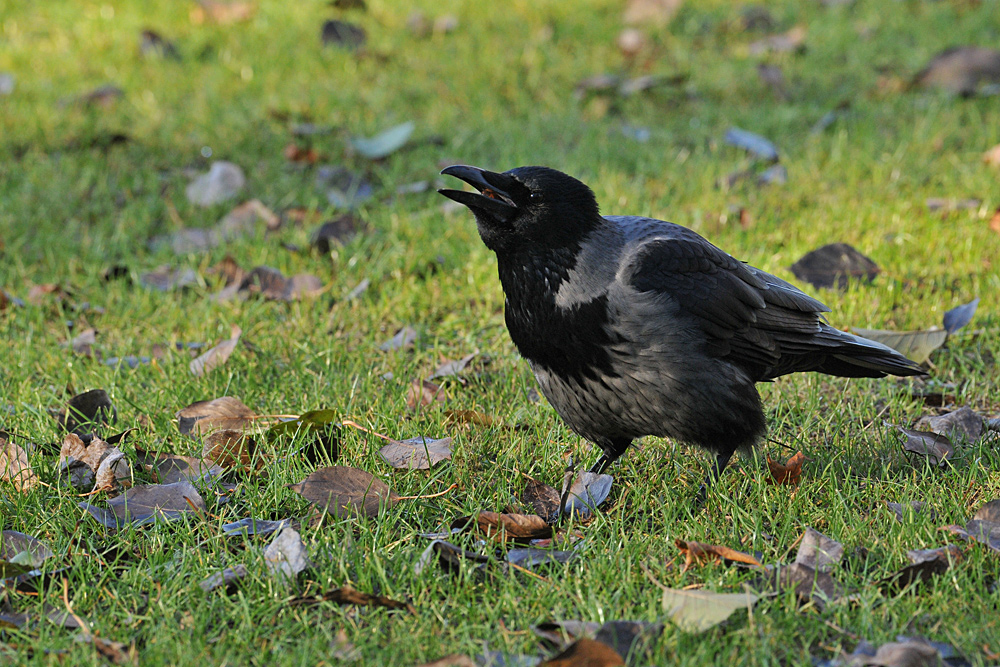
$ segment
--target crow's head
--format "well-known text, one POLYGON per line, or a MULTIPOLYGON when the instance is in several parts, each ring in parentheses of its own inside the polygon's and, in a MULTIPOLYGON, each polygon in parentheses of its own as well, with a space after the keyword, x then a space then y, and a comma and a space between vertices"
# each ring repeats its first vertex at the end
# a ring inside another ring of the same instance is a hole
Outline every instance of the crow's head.
POLYGON ((441 173, 459 178, 474 187, 478 192, 442 189, 440 193, 470 208, 476 217, 479 233, 486 246, 498 253, 506 253, 528 248, 542 249, 574 247, 602 221, 593 192, 582 182, 555 169, 533 166, 516 168, 503 173, 490 172, 476 167, 456 165, 445 168, 441 173))

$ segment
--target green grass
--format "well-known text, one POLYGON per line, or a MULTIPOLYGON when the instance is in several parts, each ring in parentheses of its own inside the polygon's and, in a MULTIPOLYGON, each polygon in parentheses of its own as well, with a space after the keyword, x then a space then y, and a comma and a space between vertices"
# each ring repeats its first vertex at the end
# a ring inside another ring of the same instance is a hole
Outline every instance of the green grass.
MULTIPOLYGON (((660 592, 642 572, 643 564, 667 586, 737 591, 750 574, 716 565, 679 572, 675 537, 761 552, 766 563, 788 562, 806 525, 866 552, 835 573, 861 600, 803 611, 785 594, 701 636, 667 626, 650 663, 792 665, 854 649, 852 634, 879 644, 909 633, 951 643, 976 666, 997 662, 1000 560, 983 549, 968 548, 963 562, 918 590, 887 597, 872 583, 905 565, 905 550, 944 545, 939 525, 964 522, 983 502, 1000 496, 1000 459, 993 441, 963 447, 953 465, 937 471, 904 456, 882 420, 908 425, 931 410, 909 395, 906 383, 797 376, 761 387, 771 418, 772 458, 801 449, 811 458, 799 489, 770 486, 762 454, 734 465, 700 514, 691 512, 691 497, 708 463, 703 454, 654 438, 622 460, 606 510, 581 530, 581 559, 537 578, 412 571, 429 533, 478 510, 503 510, 523 490, 523 473, 559 486, 567 452, 588 465, 594 452, 570 432, 547 404, 528 401, 534 379, 506 336, 493 255, 481 245, 468 212, 445 213, 435 192, 393 197, 397 185, 435 178, 443 162, 463 162, 501 170, 524 164, 553 165, 591 184, 606 214, 644 213, 688 225, 736 256, 793 281, 788 265, 823 243, 848 242, 875 260, 884 271, 871 285, 819 293, 837 326, 912 329, 936 325, 948 308, 982 296, 975 322, 932 357, 934 379, 955 383, 955 402, 995 416, 998 410, 1000 238, 987 222, 998 206, 997 171, 979 158, 1000 140, 998 97, 959 100, 932 92, 896 90, 937 51, 956 44, 994 45, 1000 29, 994 3, 944 2, 768 3, 778 31, 808 26, 805 53, 749 56, 746 46, 764 35, 739 28, 739 7, 723 2, 691 2, 663 29, 646 28, 650 46, 630 62, 614 46, 622 26, 619 2, 515 1, 491 10, 476 2, 419 2, 428 17, 454 12, 459 29, 421 39, 405 28, 410 9, 379 0, 343 17, 365 27, 369 45, 359 54, 319 45, 321 20, 341 15, 319 0, 297 3, 262 2, 249 23, 192 24, 192 3, 80 2, 6 3, 0 11, 0 71, 16 75, 15 92, 0 99, 0 289, 24 300, 33 284, 58 283, 72 293, 65 303, 51 297, 0 312, 0 426, 38 443, 58 443, 62 436, 48 412, 75 391, 104 387, 115 400, 122 429, 147 415, 154 425, 133 444, 190 455, 201 445, 179 434, 172 415, 193 401, 233 394, 261 414, 298 413, 324 406, 392 437, 455 436, 455 459, 431 472, 394 473, 377 455, 378 439, 345 430, 339 462, 372 471, 404 496, 458 488, 442 498, 402 502, 373 521, 326 523, 302 532, 315 562, 309 591, 343 585, 413 602, 417 616, 351 607, 288 608, 289 591, 262 575, 264 539, 227 540, 218 526, 239 518, 304 517, 309 505, 286 487, 315 468, 294 456, 246 479, 232 503, 210 507, 211 517, 111 534, 78 509, 76 493, 57 485, 57 460, 42 449, 30 457, 46 486, 22 495, 0 485, 0 528, 34 534, 58 552, 50 567, 68 568, 36 597, 9 593, 6 600, 21 611, 63 606, 61 576, 67 577, 71 604, 103 638, 136 643, 143 664, 332 664, 330 643, 341 629, 358 650, 359 664, 414 665, 454 652, 542 653, 529 629, 546 620, 662 620, 660 592), (377 193, 358 213, 369 229, 328 256, 289 252, 283 242, 307 246, 311 227, 289 225, 189 257, 147 249, 148 238, 185 226, 211 227, 231 206, 196 208, 183 195, 191 174, 222 158, 243 166, 249 182, 237 201, 256 197, 276 211, 299 205, 331 216, 313 171, 288 164, 289 122, 307 121, 335 128, 312 143, 325 160, 366 173, 377 193), (321 276, 328 292, 298 303, 209 300, 214 284, 205 271, 229 253, 246 268, 258 264, 321 276), (62 344, 88 325, 99 329, 98 347, 105 356, 150 355, 154 342, 218 342, 234 323, 244 328, 243 342, 225 366, 196 379, 180 353, 131 370, 75 355, 62 344), (760 133, 777 143, 790 178, 784 186, 718 188, 719 180, 748 164, 744 153, 721 142, 730 125, 760 133), (410 380, 430 374, 442 355, 454 359, 477 350, 492 358, 464 387, 448 385, 449 404, 411 414, 404 403, 410 380), (608 71, 687 76, 684 83, 621 99, 572 98, 577 80, 608 71), (184 292, 159 293, 122 280, 103 282, 101 269, 124 263, 133 278, 162 264, 194 267, 208 283, 184 292), (345 152, 345 136, 368 135, 409 119, 418 124, 411 146, 375 164, 345 152), (222 566, 245 562, 253 573, 234 596, 202 592, 197 583, 222 566), (138 34, 149 26, 178 44, 181 62, 138 56, 138 34), (526 429, 447 427, 444 409, 476 409, 526 429), (777 101, 754 72, 761 60, 783 67, 791 100, 777 101), (106 109, 77 105, 72 98, 110 81, 125 95, 106 109), (414 351, 383 353, 377 345, 408 323, 424 335, 414 351), (895 522, 883 501, 926 500, 938 514, 895 522), (941 216, 923 205, 927 197, 981 198, 982 206, 941 216), (817 120, 846 100, 850 108, 821 134, 809 132, 817 120), (749 229, 719 218, 733 207, 745 207, 754 219, 749 229), (355 302, 340 298, 366 277, 373 286, 355 302), (622 135, 623 124, 650 129, 645 144, 622 135), (108 148, 89 147, 116 132, 131 140, 108 148), (91 557, 113 547, 120 555, 105 564, 91 557)), ((0 633, 3 661, 55 663, 45 650, 68 650, 72 665, 103 661, 71 631, 46 623, 0 633)))

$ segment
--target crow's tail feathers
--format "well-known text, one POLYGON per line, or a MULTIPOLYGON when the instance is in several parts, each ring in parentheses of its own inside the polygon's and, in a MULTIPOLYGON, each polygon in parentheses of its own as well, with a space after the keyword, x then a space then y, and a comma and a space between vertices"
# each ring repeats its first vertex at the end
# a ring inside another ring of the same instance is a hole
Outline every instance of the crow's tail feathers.
POLYGON ((927 375, 926 371, 920 366, 895 350, 883 344, 845 332, 838 331, 842 344, 838 349, 830 351, 821 365, 814 370, 826 374, 845 377, 883 377, 887 375, 904 376, 927 375))

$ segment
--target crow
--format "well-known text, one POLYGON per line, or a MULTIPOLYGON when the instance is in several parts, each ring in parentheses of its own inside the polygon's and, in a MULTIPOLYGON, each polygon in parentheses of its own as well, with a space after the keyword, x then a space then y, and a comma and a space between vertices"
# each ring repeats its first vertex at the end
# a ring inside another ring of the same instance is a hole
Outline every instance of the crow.
POLYGON ((720 475, 736 451, 748 451, 765 435, 766 422, 756 384, 795 372, 812 371, 846 378, 923 375, 923 368, 887 346, 835 329, 821 315, 830 309, 786 281, 733 258, 690 229, 666 221, 638 216, 601 216, 593 191, 578 179, 548 167, 526 166, 499 173, 457 164, 440 172, 470 184, 477 192, 441 188, 440 193, 472 210, 482 240, 497 256, 498 271, 505 298, 505 322, 515 346, 530 365, 544 396, 571 429, 604 451, 591 471, 601 473, 625 452, 634 439, 649 435, 671 438, 705 448, 717 456, 700 494, 720 475))

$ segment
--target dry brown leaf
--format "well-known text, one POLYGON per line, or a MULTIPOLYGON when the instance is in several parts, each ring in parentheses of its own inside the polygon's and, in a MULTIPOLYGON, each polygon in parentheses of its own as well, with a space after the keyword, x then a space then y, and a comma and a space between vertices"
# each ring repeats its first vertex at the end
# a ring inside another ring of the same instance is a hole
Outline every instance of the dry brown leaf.
POLYGON ((479 532, 488 537, 503 541, 518 541, 525 542, 534 539, 545 539, 552 536, 552 528, 541 516, 490 512, 486 511, 479 513, 476 518, 476 526, 479 532))
POLYGON ((254 439, 243 432, 229 429, 222 429, 205 436, 202 456, 206 459, 213 462, 226 469, 237 469, 246 474, 256 470, 260 470, 264 465, 264 458, 256 454, 256 443, 254 439))
POLYGON ((683 570, 687 570, 694 564, 699 564, 720 559, 745 564, 763 570, 764 566, 754 557, 749 554, 737 551, 725 546, 715 545, 694 541, 687 541, 680 539, 675 539, 675 544, 685 556, 685 563, 683 570))
POLYGON ((292 142, 286 146, 283 153, 286 160, 293 162, 304 164, 315 164, 319 159, 319 154, 313 147, 304 147, 292 142))
POLYGON ((428 380, 417 381, 416 379, 411 385, 408 392, 406 400, 407 407, 412 410, 422 407, 426 407, 431 405, 435 402, 444 402, 446 398, 442 390, 441 386, 428 380))
POLYGON ((233 325, 231 329, 231 337, 219 343, 191 362, 189 367, 192 374, 196 376, 201 376, 213 369, 225 363, 236 348, 243 330, 238 325, 233 325))
POLYGON ((293 598, 288 602, 292 606, 313 606, 325 601, 334 602, 338 604, 349 604, 361 606, 370 606, 381 607, 393 610, 403 610, 415 615, 417 610, 410 603, 394 600, 385 596, 368 594, 356 590, 347 584, 336 589, 313 596, 306 596, 293 598))
POLYGON ((345 466, 331 466, 317 469, 300 482, 288 487, 315 505, 340 517, 351 514, 368 517, 376 517, 382 504, 389 508, 399 500, 399 496, 390 490, 388 486, 365 471, 345 466))
POLYGON ((999 234, 1000 234, 1000 208, 998 208, 991 218, 989 222, 990 229, 999 234))
POLYGON ((419 667, 477 667, 477 663, 467 656, 459 654, 451 654, 435 660, 418 666, 419 667))
POLYGON ((803 453, 800 451, 794 455, 784 464, 774 461, 768 455, 767 460, 768 467, 771 477, 769 481, 773 484, 784 485, 797 485, 801 477, 803 464, 807 459, 803 453))
POLYGON ((469 424, 477 426, 486 427, 503 426, 502 419, 473 410, 447 410, 445 413, 446 424, 469 424))
POLYGON ((117 488, 119 484, 127 486, 131 484, 132 472, 123 452, 107 442, 95 437, 86 445, 76 433, 70 433, 65 436, 60 452, 59 459, 60 470, 69 471, 71 482, 74 486, 88 487, 93 480, 93 490, 112 490, 117 488))
POLYGON ((426 470, 443 461, 451 459, 451 453, 452 438, 432 439, 433 438, 418 437, 402 441, 391 440, 379 450, 379 454, 394 468, 426 470))
POLYGON ((226 396, 215 399, 196 402, 184 408, 176 413, 180 433, 195 436, 202 436, 215 430, 225 429, 234 430, 241 430, 252 424, 259 416, 237 398, 226 396))
POLYGON ((18 492, 27 492, 38 483, 38 478, 30 466, 25 450, 18 445, 0 437, 0 481, 9 481, 18 492))
POLYGON ((611 647, 601 642, 586 638, 582 638, 573 643, 563 651, 549 660, 539 663, 539 667, 613 667, 626 665, 624 659, 611 647))

